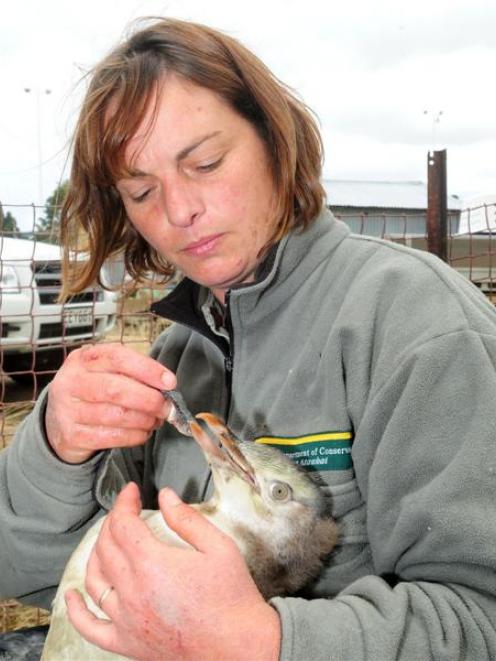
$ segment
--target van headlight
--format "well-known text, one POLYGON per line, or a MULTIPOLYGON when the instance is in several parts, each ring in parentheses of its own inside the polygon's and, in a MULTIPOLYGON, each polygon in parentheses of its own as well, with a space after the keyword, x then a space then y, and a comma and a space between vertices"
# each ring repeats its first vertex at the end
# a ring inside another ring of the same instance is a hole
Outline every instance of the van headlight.
POLYGON ((19 294, 21 290, 19 280, 16 271, 13 266, 6 265, 0 263, 0 288, 2 294, 19 294))

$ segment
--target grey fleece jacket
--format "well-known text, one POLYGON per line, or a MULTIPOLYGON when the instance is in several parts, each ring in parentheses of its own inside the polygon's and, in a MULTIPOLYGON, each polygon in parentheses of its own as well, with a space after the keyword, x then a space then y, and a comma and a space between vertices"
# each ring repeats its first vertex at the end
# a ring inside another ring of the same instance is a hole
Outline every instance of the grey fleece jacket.
MULTIPOLYGON (((266 443, 275 443, 298 462, 321 474, 340 528, 339 545, 319 580, 299 596, 272 599, 283 626, 281 659, 344 661, 482 661, 496 658, 496 415, 496 313, 476 288, 432 256, 375 239, 351 235, 345 226, 324 211, 309 230, 285 237, 258 283, 231 290, 229 300, 231 345, 212 333, 198 312, 198 288, 185 280, 156 310, 179 321, 158 339, 152 354, 177 373, 179 387, 193 412, 208 410, 223 415, 237 434, 266 443)), ((142 448, 99 455, 83 466, 64 466, 47 450, 42 430, 43 398, 21 428, 13 445, 0 456, 0 586, 3 596, 22 596, 46 604, 72 546, 128 479, 139 481, 146 506, 155 506, 157 490, 168 484, 187 500, 201 499, 210 491, 209 472, 197 445, 166 425, 142 448)))

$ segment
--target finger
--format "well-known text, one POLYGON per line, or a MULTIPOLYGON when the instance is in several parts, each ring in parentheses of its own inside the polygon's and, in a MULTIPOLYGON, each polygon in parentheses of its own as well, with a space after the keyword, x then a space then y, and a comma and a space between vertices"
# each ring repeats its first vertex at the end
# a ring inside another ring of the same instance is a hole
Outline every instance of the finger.
POLYGON ((77 423, 89 426, 97 426, 114 427, 127 429, 132 428, 144 430, 149 432, 157 425, 157 418, 156 414, 150 414, 121 406, 105 403, 93 402, 89 404, 85 402, 79 402, 75 404, 75 410, 74 417, 77 423))
POLYGON ((192 547, 201 552, 221 552, 234 543, 231 538, 209 521, 199 512, 182 501, 172 489, 166 487, 159 492, 159 506, 167 525, 192 547))
POLYGON ((150 437, 150 432, 142 430, 99 427, 92 427, 80 425, 71 426, 70 443, 66 442, 63 436, 49 429, 49 421, 47 417, 47 433, 50 444, 56 454, 65 462, 71 464, 79 464, 86 461, 97 452, 114 448, 135 447, 145 444, 150 437))
MULTIPOLYGON (((92 599, 97 603, 106 588, 112 585, 119 595, 122 591, 122 581, 124 581, 124 593, 131 574, 131 566, 119 543, 115 538, 112 528, 112 519, 116 517, 114 504, 112 511, 105 517, 87 564, 85 586, 92 599)), ((122 514, 119 514, 119 504, 118 508, 117 517, 132 517, 140 522, 139 515, 141 504, 138 490, 136 484, 126 485, 123 491, 130 495, 126 498, 117 497, 116 504, 120 503, 122 514)))
POLYGON ((138 487, 133 483, 129 483, 120 493, 110 514, 109 514, 95 545, 95 549, 101 561, 106 576, 116 585, 125 569, 119 569, 120 553, 130 568, 144 561, 148 564, 152 554, 160 545, 144 520, 140 517, 141 509, 141 502, 138 487))
MULTIPOLYGON (((116 611, 118 604, 117 590, 103 571, 102 564, 98 555, 94 549, 91 554, 87 564, 87 568, 85 580, 85 588, 95 605, 97 606, 112 619, 116 611)), ((117 563, 121 562, 116 558, 117 563)))
POLYGON ((118 515, 121 514, 129 514, 139 516, 142 509, 141 497, 137 484, 133 482, 129 482, 119 493, 112 509, 112 514, 118 515))
POLYGON ((128 409, 135 410, 157 417, 167 418, 171 404, 165 401, 160 391, 124 375, 111 373, 87 373, 80 380, 79 385, 74 388, 73 395, 81 401, 91 403, 108 403, 128 409))
POLYGON ((115 343, 82 347, 77 357, 84 365, 86 370, 98 372, 113 372, 126 375, 131 378, 159 389, 171 389, 176 387, 176 379, 174 374, 157 361, 127 346, 115 343))
POLYGON ((105 564, 106 558, 110 565, 115 568, 114 555, 121 546, 133 543, 136 539, 140 540, 150 532, 147 525, 140 517, 142 506, 138 486, 133 482, 129 482, 118 495, 111 511, 107 516, 95 544, 95 551, 105 564))
POLYGON ((142 509, 140 492, 137 484, 133 482, 129 482, 118 494, 111 511, 106 516, 97 537, 95 545, 95 549, 99 551, 101 546, 103 548, 115 543, 113 536, 114 534, 115 520, 130 518, 132 520, 136 520, 141 523, 140 514, 142 509))
POLYGON ((111 449, 117 447, 135 447, 144 444, 150 437, 150 431, 138 429, 127 429, 112 427, 81 425, 76 425, 72 431, 72 450, 75 454, 78 450, 81 454, 93 454, 101 450, 111 449))
POLYGON ((101 619, 95 616, 87 607, 81 594, 75 590, 71 590, 65 593, 65 598, 69 620, 72 624, 87 641, 102 648, 115 653, 119 653, 119 647, 114 624, 109 620, 101 619))

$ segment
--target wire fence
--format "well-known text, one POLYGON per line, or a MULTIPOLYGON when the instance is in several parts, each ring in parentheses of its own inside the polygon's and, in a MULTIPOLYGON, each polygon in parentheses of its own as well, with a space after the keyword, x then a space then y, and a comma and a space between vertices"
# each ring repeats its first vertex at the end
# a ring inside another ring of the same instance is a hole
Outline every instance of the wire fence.
MULTIPOLYGON (((448 212, 447 219, 447 263, 458 271, 480 289, 492 300, 496 303, 496 203, 490 203, 448 212)), ((336 216, 348 224, 354 233, 378 237, 424 251, 428 250, 427 219, 427 212, 397 212, 388 210, 379 212, 336 212, 336 216)))
MULTIPOLYGON (((139 351, 148 352, 152 343, 168 322, 149 313, 151 303, 166 294, 166 288, 153 281, 147 282, 131 295, 126 293, 125 276, 118 263, 111 266, 104 275, 104 280, 123 283, 119 291, 111 292, 96 284, 63 303, 59 301, 61 283, 61 254, 56 235, 56 222, 44 226, 39 222, 40 214, 47 211, 30 205, 11 207, 4 205, 0 209, 0 449, 5 448, 11 441, 18 426, 33 407, 42 389, 50 380, 69 352, 84 344, 98 342, 119 342, 134 346, 139 351), (20 231, 13 220, 20 215, 31 219, 28 231, 20 231)), ((496 303, 496 203, 484 205, 448 213, 448 263, 478 287, 492 302, 496 303)), ((381 210, 345 209, 332 209, 356 233, 379 237, 421 250, 427 250, 427 220, 425 211, 385 209, 381 210)), ((47 614, 37 609, 22 608, 16 601, 0 602, 0 632, 46 621, 47 614)))
MULTIPOLYGON (((119 342, 134 346, 139 351, 148 352, 153 340, 167 323, 148 312, 152 302, 166 294, 164 288, 152 282, 143 285, 134 295, 110 292, 96 285, 62 303, 58 300, 61 283, 60 260, 50 248, 49 255, 37 253, 13 258, 6 249, 6 240, 0 237, 0 278, 2 282, 0 293, 0 449, 8 445, 18 425, 33 406, 41 391, 70 352, 83 345, 98 342, 119 342)), ((37 238, 32 244, 38 247, 42 244, 37 238)), ((13 239, 15 243, 27 240, 13 239)))

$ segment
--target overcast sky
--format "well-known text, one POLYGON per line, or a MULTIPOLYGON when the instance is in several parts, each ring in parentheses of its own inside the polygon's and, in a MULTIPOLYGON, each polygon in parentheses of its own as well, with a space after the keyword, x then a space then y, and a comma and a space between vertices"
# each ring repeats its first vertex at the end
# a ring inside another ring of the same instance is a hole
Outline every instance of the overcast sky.
MULTIPOLYGON (((118 41, 133 18, 150 15, 164 15, 201 21, 230 33, 256 52, 282 80, 295 88, 316 113, 321 125, 326 151, 325 178, 368 180, 426 180, 427 150, 448 148, 448 192, 467 198, 496 192, 496 111, 494 81, 496 66, 496 0, 251 0, 245 3, 234 0, 117 0, 84 0, 78 3, 70 0, 26 0, 3 3, 0 16, 0 62, 1 80, 0 127, 0 201, 5 205, 40 203, 51 193, 59 181, 67 176, 67 146, 84 86, 77 84, 83 72, 92 66, 118 41)), ((12 207, 13 214, 26 226, 26 213, 12 207)))

